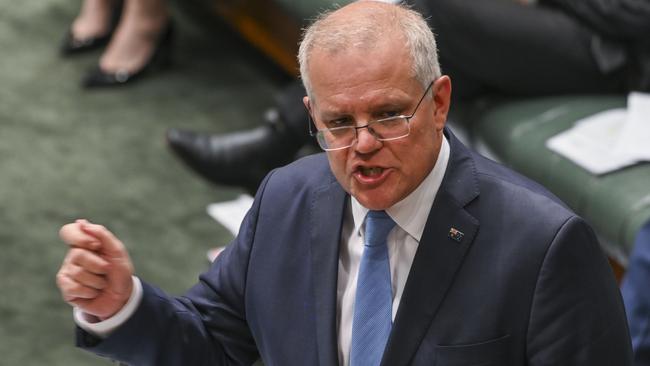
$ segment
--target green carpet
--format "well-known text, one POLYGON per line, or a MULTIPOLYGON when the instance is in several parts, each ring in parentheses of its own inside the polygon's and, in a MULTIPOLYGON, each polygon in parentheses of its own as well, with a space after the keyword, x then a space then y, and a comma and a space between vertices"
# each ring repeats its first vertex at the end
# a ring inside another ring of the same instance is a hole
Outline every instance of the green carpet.
POLYGON ((55 284, 55 275, 67 249, 57 236, 60 225, 82 217, 104 224, 116 233, 129 248, 138 275, 172 293, 180 293, 194 282, 198 274, 208 266, 204 253, 212 246, 225 243, 231 239, 230 234, 205 214, 206 203, 234 198, 241 193, 239 189, 213 186, 198 178, 175 159, 165 146, 164 133, 167 128, 175 127, 218 132, 256 126, 263 109, 272 103, 272 94, 282 81, 275 70, 222 26, 197 26, 194 18, 174 8, 177 28, 173 67, 164 73, 155 74, 128 88, 85 92, 78 85, 83 73, 96 63, 99 53, 63 60, 57 53, 60 39, 79 6, 80 1, 50 0, 19 2, 0 0, 0 365, 66 365, 101 365, 110 363, 74 348, 71 308, 61 300, 55 284))

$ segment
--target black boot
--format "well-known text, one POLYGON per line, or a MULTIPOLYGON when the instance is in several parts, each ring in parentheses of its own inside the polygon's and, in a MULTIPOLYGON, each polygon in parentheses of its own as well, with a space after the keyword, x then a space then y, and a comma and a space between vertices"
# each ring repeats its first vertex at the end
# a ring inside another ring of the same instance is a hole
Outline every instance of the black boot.
POLYGON ((255 193, 261 181, 270 170, 291 162, 304 142, 302 139, 296 138, 278 120, 278 114, 274 109, 266 113, 267 124, 250 130, 225 134, 210 134, 170 128, 167 132, 167 141, 172 150, 194 171, 211 182, 217 184, 243 187, 251 193, 255 193))

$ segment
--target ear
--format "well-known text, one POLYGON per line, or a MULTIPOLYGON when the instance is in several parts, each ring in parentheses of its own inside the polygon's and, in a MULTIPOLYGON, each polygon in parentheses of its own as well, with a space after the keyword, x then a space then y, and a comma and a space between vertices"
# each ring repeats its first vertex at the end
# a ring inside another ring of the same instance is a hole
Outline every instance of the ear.
POLYGON ((304 105, 305 106, 307 110, 311 112, 310 103, 309 97, 308 96, 304 96, 302 100, 304 105))
POLYGON ((432 90, 434 94, 434 101, 436 108, 434 112, 434 117, 436 125, 436 129, 441 130, 443 129, 446 122, 448 113, 450 108, 451 98, 451 81, 448 75, 443 75, 435 81, 432 87, 432 90))

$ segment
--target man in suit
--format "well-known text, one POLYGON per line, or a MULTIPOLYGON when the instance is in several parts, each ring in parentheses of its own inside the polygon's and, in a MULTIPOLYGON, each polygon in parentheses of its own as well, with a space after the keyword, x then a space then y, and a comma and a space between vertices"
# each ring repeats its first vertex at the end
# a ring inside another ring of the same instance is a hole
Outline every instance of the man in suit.
POLYGON ((132 365, 191 365, 250 364, 260 357, 266 365, 630 365, 631 349, 621 297, 607 262, 590 227, 539 185, 466 149, 445 126, 451 93, 451 79, 440 74, 434 37, 420 14, 396 5, 362 0, 327 14, 308 28, 298 54, 307 95, 303 100, 313 120, 314 135, 326 154, 313 155, 270 173, 263 181, 238 235, 194 287, 177 299, 137 278, 124 245, 104 227, 81 220, 61 228, 61 238, 71 246, 56 279, 65 300, 74 306, 80 347, 132 365))

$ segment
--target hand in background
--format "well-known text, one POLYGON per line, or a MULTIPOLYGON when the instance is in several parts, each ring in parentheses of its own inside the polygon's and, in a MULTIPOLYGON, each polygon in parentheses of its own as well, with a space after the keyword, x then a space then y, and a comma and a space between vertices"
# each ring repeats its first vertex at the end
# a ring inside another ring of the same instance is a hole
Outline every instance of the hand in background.
POLYGON ((58 286, 65 301, 81 310, 85 313, 96 317, 100 320, 107 319, 119 311, 126 303, 131 295, 133 284, 132 280, 133 266, 127 251, 122 242, 103 226, 94 224, 84 220, 78 220, 74 223, 68 224, 61 228, 59 234, 61 239, 70 246, 61 267, 56 277, 58 286))

